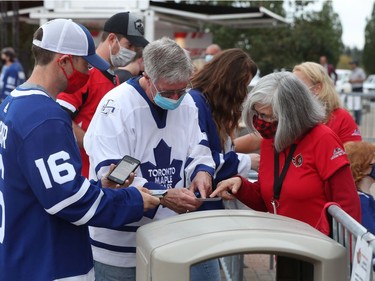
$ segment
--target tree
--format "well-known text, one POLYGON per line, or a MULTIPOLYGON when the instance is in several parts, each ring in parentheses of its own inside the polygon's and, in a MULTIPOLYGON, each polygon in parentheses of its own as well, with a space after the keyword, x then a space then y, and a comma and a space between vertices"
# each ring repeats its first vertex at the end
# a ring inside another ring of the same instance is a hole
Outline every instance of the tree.
POLYGON ((332 64, 336 65, 344 47, 341 39, 342 33, 342 26, 338 14, 333 11, 332 4, 329 0, 323 3, 322 10, 319 12, 311 12, 301 16, 295 20, 295 25, 293 35, 295 42, 295 51, 301 55, 302 61, 317 61, 321 55, 325 55, 332 64))
MULTIPOLYGON (((213 33, 214 41, 225 49, 236 47, 241 48, 249 53, 252 58, 257 64, 263 75, 273 72, 275 68, 285 67, 293 56, 288 50, 290 43, 290 27, 264 28, 233 29, 232 28, 214 25, 209 25, 208 28, 213 33)), ((266 8, 279 15, 285 15, 282 1, 259 1, 255 2, 251 1, 235 1, 235 6, 244 6, 247 2, 248 7, 252 5, 257 7, 261 6, 266 8)))
MULTIPOLYGON (((292 25, 287 27, 236 30, 231 28, 212 25, 208 27, 214 36, 214 42, 225 48, 239 47, 247 51, 258 65, 261 70, 262 76, 282 68, 289 70, 296 64, 306 61, 317 61, 321 55, 326 55, 329 61, 334 64, 338 62, 343 46, 341 39, 342 33, 342 27, 338 15, 333 10, 331 1, 327 1, 323 3, 322 10, 318 12, 312 12, 307 9, 311 1, 293 1, 289 0, 290 7, 296 9, 292 12, 294 21, 292 25)), ((283 1, 261 1, 253 2, 249 1, 229 1, 239 6, 244 6, 245 2, 249 5, 262 6, 277 14, 284 16, 286 13, 283 6, 283 1)))
POLYGON ((372 11, 371 18, 367 20, 367 23, 365 29, 365 42, 362 59, 364 68, 367 73, 375 73, 375 2, 372 11))

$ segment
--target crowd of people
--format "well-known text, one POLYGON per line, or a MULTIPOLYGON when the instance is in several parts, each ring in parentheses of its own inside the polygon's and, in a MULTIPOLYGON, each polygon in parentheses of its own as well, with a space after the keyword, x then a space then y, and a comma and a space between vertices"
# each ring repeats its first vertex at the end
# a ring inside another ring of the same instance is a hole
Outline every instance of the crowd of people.
POLYGON ((93 67, 89 72, 89 77, 87 83, 75 91, 66 90, 58 95, 57 102, 70 114, 73 124, 73 129, 79 145, 82 159, 82 173, 85 177, 89 177, 89 158, 83 146, 83 139, 86 132, 97 107, 100 101, 106 93, 120 84, 118 76, 114 73, 117 68, 121 67, 125 67, 132 62, 136 54, 136 48, 143 48, 149 43, 143 36, 143 26, 135 24, 140 19, 128 12, 122 12, 114 15, 105 22, 100 42, 96 50, 98 55, 110 64, 110 68, 102 71, 93 67))
MULTIPOLYGON (((225 208, 222 200, 238 199, 253 210, 289 217, 306 223, 317 228, 325 204, 334 202, 355 219, 371 231, 375 231, 374 207, 375 181, 375 145, 363 141, 359 129, 360 115, 356 114, 354 119, 342 104, 334 86, 337 78, 334 68, 323 55, 318 63, 304 62, 295 66, 292 72, 284 71, 263 76, 249 94, 248 86, 258 70, 256 62, 243 50, 236 48, 222 50, 216 43, 207 47, 205 63, 197 70, 188 52, 167 36, 149 43, 145 38, 142 20, 129 12, 120 12, 106 20, 99 45, 95 48, 94 40, 85 26, 66 19, 54 19, 40 26, 34 34, 31 49, 36 64, 27 80, 13 48, 4 48, 1 53, 4 64, 1 76, 2 96, 0 119, 2 138, 0 149, 2 178, 0 185, 0 271, 4 280, 60 280, 136 281, 136 231, 142 225, 184 213, 225 208), (121 185, 112 182, 107 177, 126 154, 140 160, 140 167, 121 185), (237 138, 240 121, 245 122, 248 134, 237 138), (254 182, 247 180, 251 171, 258 171, 258 179, 254 182), (161 198, 152 195, 152 190, 166 190, 161 198), (203 202, 197 198, 212 198, 219 196, 221 200, 203 202)), ((192 281, 221 281, 218 258, 193 265, 189 276, 192 281)), ((296 260, 279 256, 277 263, 277 277, 288 279, 296 275, 296 260)), ((363 80, 362 71, 354 70, 351 81, 356 91, 363 80)), ((313 268, 307 263, 299 263, 307 280, 313 280, 313 268)))

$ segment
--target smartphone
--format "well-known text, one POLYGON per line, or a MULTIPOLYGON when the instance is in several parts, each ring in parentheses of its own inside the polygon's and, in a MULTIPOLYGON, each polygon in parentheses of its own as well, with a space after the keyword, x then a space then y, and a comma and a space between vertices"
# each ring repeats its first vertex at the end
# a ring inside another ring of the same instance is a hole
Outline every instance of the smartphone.
POLYGON ((126 154, 117 164, 117 165, 112 172, 108 175, 108 179, 112 181, 121 185, 123 185, 128 178, 129 178, 130 174, 136 170, 140 164, 139 160, 127 155, 126 154))
POLYGON ((205 198, 201 198, 201 195, 199 191, 195 191, 194 193, 197 199, 198 200, 204 202, 215 201, 219 201, 223 199, 220 197, 215 197, 211 198, 209 197, 205 198))

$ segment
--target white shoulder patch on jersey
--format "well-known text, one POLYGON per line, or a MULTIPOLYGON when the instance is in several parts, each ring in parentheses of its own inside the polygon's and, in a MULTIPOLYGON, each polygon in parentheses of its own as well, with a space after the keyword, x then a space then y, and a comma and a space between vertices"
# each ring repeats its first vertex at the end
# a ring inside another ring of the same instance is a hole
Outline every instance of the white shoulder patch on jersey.
POLYGON ((340 156, 344 155, 345 153, 345 152, 342 148, 338 147, 336 147, 333 151, 333 153, 330 159, 331 160, 333 160, 340 156))
POLYGON ((359 129, 355 129, 353 133, 352 132, 352 136, 361 136, 360 130, 359 129))
POLYGON ((115 109, 116 109, 114 105, 114 100, 110 99, 108 99, 102 107, 101 109, 101 113, 107 115, 111 113, 114 113, 115 109))
POLYGON ((3 147, 1 148, 6 149, 6 142, 8 131, 8 126, 4 123, 1 121, 0 122, 0 147, 3 147))

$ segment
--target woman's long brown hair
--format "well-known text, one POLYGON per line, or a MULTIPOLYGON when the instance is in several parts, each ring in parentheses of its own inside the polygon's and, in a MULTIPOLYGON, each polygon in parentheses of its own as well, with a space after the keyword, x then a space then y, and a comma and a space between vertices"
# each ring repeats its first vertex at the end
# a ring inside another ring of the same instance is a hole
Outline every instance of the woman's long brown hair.
POLYGON ((238 128, 239 122, 241 115, 242 104, 248 93, 248 86, 251 80, 256 74, 257 70, 257 66, 247 53, 242 50, 237 48, 228 49, 216 55, 211 61, 207 63, 198 71, 192 76, 192 83, 193 87, 201 91, 208 102, 211 108, 213 119, 216 124, 220 139, 221 144, 223 149, 228 136, 233 138, 238 128))

